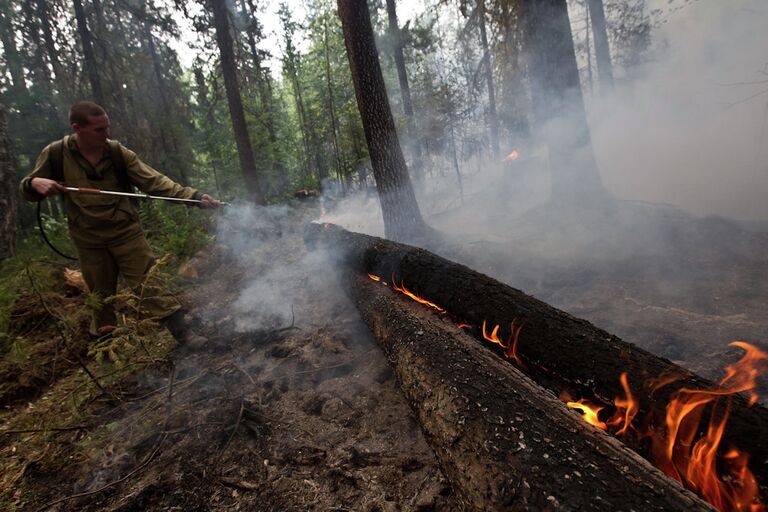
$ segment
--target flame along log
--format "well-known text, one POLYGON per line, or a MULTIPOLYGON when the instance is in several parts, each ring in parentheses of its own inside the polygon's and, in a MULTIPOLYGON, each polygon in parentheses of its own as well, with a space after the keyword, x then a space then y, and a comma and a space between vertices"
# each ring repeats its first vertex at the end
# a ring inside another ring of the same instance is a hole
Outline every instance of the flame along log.
MULTIPOLYGON (((460 320, 472 325, 474 337, 482 339, 480 328, 484 322, 490 327, 500 325, 502 339, 510 338, 509 326, 513 320, 525 323, 517 341, 516 356, 532 379, 558 396, 564 391, 575 391, 609 404, 617 397, 627 396, 621 380, 627 380, 639 405, 637 417, 648 421, 651 414, 664 414, 666 406, 677 391, 683 388, 701 390, 717 389, 717 385, 665 359, 624 341, 584 320, 572 316, 503 283, 425 250, 371 236, 351 232, 330 224, 310 224, 304 233, 307 246, 321 245, 329 248, 351 268, 364 276, 368 273, 407 284, 410 290, 438 305, 460 320), (662 381, 663 385, 651 391, 649 383, 662 381)), ((743 396, 733 396, 728 421, 723 434, 723 446, 733 446, 747 451, 750 455, 749 466, 765 495, 768 487, 768 409, 759 405, 751 405, 743 396)), ((483 343, 502 356, 503 350, 496 345, 483 343)), ((705 429, 709 418, 703 415, 701 424, 705 429)))
POLYGON ((362 275, 349 273, 350 295, 385 352, 443 470, 453 487, 462 510, 660 510, 713 511, 708 504, 667 478, 644 459, 612 437, 585 424, 578 415, 515 368, 496 356, 448 322, 444 322, 408 299, 362 275))

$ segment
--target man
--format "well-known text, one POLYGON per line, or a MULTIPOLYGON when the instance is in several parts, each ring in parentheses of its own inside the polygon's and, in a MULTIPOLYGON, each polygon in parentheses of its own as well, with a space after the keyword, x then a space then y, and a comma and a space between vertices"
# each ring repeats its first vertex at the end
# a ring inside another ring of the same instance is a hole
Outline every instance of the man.
MULTIPOLYGON (((148 194, 187 199, 198 199, 202 208, 217 208, 220 204, 218 200, 189 187, 183 187, 141 161, 135 153, 115 141, 109 141, 110 127, 109 117, 103 108, 91 101, 81 101, 70 107, 69 116, 73 134, 44 148, 37 160, 33 171, 21 181, 21 191, 28 201, 39 201, 46 197, 64 192, 70 236, 77 250, 84 279, 91 292, 103 299, 116 294, 118 275, 122 276, 127 285, 136 289, 142 284, 155 261, 140 224, 137 210, 127 197, 99 194, 84 194, 68 192, 65 187, 88 188, 115 191, 128 191, 133 186, 148 194)), ((167 291, 145 287, 142 302, 143 315, 159 319, 167 318, 181 308, 179 302, 167 291)), ((111 304, 103 304, 99 310, 94 312, 91 328, 92 335, 106 334, 114 328, 117 320, 111 304)))

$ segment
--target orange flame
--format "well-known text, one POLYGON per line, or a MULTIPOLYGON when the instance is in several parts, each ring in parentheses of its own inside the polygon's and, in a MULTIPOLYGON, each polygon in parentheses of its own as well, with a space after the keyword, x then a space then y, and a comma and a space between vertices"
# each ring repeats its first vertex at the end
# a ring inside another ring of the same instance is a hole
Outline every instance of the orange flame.
POLYGON ((617 397, 613 400, 616 411, 613 417, 606 422, 610 427, 619 427, 615 434, 618 436, 627 433, 635 416, 636 416, 639 410, 639 403, 634 397, 629 386, 628 381, 627 373, 623 372, 620 377, 620 381, 624 390, 625 398, 617 397))
POLYGON ((517 150, 514 150, 504 158, 504 161, 511 161, 515 160, 519 158, 519 154, 517 150))
POLYGON ((571 408, 576 409, 582 412, 582 416, 586 422, 603 430, 607 430, 607 425, 598 419, 598 414, 604 407, 594 405, 583 399, 581 399, 577 402, 567 402, 567 406, 571 408))
POLYGON ((483 321, 482 330, 482 334, 485 339, 500 346, 503 350, 506 358, 515 360, 518 366, 524 367, 523 363, 518 354, 518 341, 521 330, 525 322, 523 322, 518 326, 516 326, 516 319, 512 320, 510 330, 510 339, 505 343, 499 338, 498 333, 500 326, 496 325, 493 329, 490 334, 488 334, 485 320, 483 321))
POLYGON ((402 282, 398 287, 393 275, 392 282, 392 288, 406 295, 416 301, 420 303, 431 307, 441 312, 445 312, 444 309, 429 301, 423 298, 416 295, 407 289, 402 282))
MULTIPOLYGON (((626 371, 619 376, 625 396, 614 398, 615 414, 605 423, 597 416, 604 407, 581 399, 577 402, 568 401, 567 406, 581 411, 584 420, 600 429, 617 428, 616 435, 626 435, 632 427, 639 437, 651 437, 653 463, 666 474, 680 482, 723 512, 766 512, 765 507, 760 500, 758 483, 748 466, 749 454, 732 447, 719 456, 720 446, 730 412, 733 394, 746 392, 750 394, 749 405, 754 405, 760 397, 755 391, 758 376, 768 367, 768 354, 747 343, 736 341, 729 344, 745 350, 745 355, 736 363, 726 368, 726 375, 713 390, 678 389, 666 408, 665 429, 656 429, 649 423, 639 431, 631 424, 639 411, 639 403, 631 391, 626 371), (699 435, 701 419, 709 408, 709 425, 705 434, 699 435)), ((522 368, 523 364, 518 354, 518 339, 524 322, 517 326, 516 320, 512 320, 509 339, 505 343, 499 336, 500 325, 495 325, 489 334, 486 320, 481 326, 483 338, 500 346, 506 358, 513 359, 522 368)), ((651 397, 661 388, 681 379, 683 375, 663 375, 644 384, 651 397)), ((401 281, 399 287, 393 275, 392 287, 416 301, 444 313, 444 309, 408 290, 401 281)), ((388 284, 377 276, 368 273, 369 279, 388 284)), ((515 150, 504 160, 514 160, 519 156, 515 150)), ((459 329, 472 328, 468 323, 456 323, 459 329)))
POLYGON ((759 501, 759 488, 748 466, 749 455, 734 448, 729 449, 721 459, 722 473, 718 471, 718 453, 731 408, 732 396, 737 393, 750 391, 750 404, 754 404, 759 397, 754 390, 757 377, 768 361, 768 355, 752 345, 741 342, 732 342, 731 346, 742 348, 746 353, 737 363, 726 368, 726 375, 720 382, 718 388, 709 390, 680 389, 666 407, 666 435, 652 435, 654 463, 669 476, 683 483, 721 511, 765 511, 764 507, 759 501), (710 418, 707 432, 696 439, 702 417, 710 404, 709 411, 710 418))

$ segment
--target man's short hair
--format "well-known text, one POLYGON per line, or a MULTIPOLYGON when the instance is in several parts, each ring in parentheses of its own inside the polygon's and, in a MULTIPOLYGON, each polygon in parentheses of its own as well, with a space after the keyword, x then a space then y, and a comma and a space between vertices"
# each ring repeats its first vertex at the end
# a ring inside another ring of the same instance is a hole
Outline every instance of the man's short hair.
POLYGON ((70 106, 69 115, 70 124, 77 124, 81 126, 85 126, 89 124, 89 117, 106 115, 106 111, 99 105, 91 101, 81 101, 70 106))

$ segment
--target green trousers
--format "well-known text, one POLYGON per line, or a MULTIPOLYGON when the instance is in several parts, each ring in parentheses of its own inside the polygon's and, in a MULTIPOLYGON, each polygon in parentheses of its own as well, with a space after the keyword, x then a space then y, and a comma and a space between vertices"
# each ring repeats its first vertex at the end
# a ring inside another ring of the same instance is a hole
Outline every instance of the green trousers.
MULTIPOLYGON (((179 301, 166 289, 149 282, 146 278, 155 261, 152 251, 143 235, 137 238, 121 244, 104 248, 89 248, 77 247, 83 277, 91 292, 96 294, 102 299, 115 295, 117 291, 118 276, 122 276, 126 285, 134 290, 135 295, 142 295, 141 306, 142 318, 163 319, 182 307, 179 301)), ((112 304, 105 304, 100 309, 94 311, 90 329, 92 334, 97 334, 98 328, 117 324, 116 317, 112 304)))

